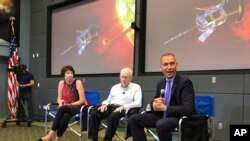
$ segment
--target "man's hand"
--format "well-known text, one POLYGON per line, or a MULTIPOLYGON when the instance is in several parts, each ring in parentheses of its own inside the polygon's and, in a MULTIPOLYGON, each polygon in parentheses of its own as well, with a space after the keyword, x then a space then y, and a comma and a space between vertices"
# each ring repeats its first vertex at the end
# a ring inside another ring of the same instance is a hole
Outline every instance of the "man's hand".
POLYGON ((165 111, 167 107, 164 103, 164 99, 162 98, 156 98, 155 100, 154 98, 153 105, 153 110, 156 111, 165 111))
POLYGON ((27 84, 20 84, 19 87, 22 88, 27 87, 27 84))
POLYGON ((107 105, 103 105, 99 107, 98 110, 102 112, 106 111, 107 109, 107 105))
POLYGON ((159 103, 163 103, 164 105, 164 98, 158 97, 159 98, 155 98, 154 101, 154 102, 159 103))
POLYGON ((119 107, 114 110, 114 112, 120 112, 121 113, 124 109, 124 107, 122 106, 119 107))

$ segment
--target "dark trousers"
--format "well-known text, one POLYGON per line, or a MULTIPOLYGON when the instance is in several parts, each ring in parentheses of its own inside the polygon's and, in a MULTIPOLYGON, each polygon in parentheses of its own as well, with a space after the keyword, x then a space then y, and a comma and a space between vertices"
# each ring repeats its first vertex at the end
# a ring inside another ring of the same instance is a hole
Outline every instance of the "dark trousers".
POLYGON ((152 112, 146 112, 148 113, 141 114, 137 114, 131 115, 131 116, 128 121, 131 129, 133 140, 134 141, 147 141, 145 131, 144 133, 144 128, 156 128, 157 134, 160 141, 172 141, 172 138, 171 131, 178 126, 179 119, 178 118, 170 117, 163 119, 162 116, 156 114, 152 112))
POLYGON ((32 121, 33 119, 32 101, 32 94, 30 93, 25 93, 21 94, 20 92, 19 99, 19 106, 21 107, 18 107, 19 112, 18 115, 18 119, 22 121, 25 120, 27 120, 32 121), (25 109, 26 111, 28 113, 25 113, 25 109))
POLYGON ((53 131, 57 131, 57 136, 60 137, 61 137, 66 130, 69 122, 72 116, 73 116, 78 113, 79 113, 80 109, 80 106, 68 105, 63 106, 59 107, 58 111, 53 122, 52 129, 53 131))
POLYGON ((118 107, 114 106, 108 106, 107 110, 105 112, 101 112, 95 108, 94 109, 90 111, 89 126, 88 136, 89 138, 95 140, 93 141, 98 141, 98 133, 100 125, 100 124, 102 120, 107 118, 108 122, 107 121, 108 126, 106 130, 106 135, 105 133, 104 141, 112 141, 113 136, 114 136, 119 123, 119 121, 125 114, 124 110, 122 113, 116 112, 112 112, 118 107))

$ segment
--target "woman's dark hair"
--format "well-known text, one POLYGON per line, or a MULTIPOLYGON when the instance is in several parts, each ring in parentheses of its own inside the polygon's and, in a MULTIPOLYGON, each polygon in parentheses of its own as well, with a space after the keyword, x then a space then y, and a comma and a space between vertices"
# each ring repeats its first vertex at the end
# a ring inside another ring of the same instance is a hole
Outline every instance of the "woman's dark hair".
POLYGON ((69 71, 68 70, 73 72, 73 75, 75 75, 75 71, 73 67, 71 65, 67 65, 63 67, 62 66, 61 72, 61 76, 65 77, 64 76, 64 74, 67 72, 65 71, 69 71))

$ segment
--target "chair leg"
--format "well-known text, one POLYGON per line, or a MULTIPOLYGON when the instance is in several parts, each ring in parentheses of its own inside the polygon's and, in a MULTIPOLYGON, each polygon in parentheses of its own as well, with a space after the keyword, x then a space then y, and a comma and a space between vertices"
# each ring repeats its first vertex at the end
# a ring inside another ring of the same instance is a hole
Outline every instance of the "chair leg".
POLYGON ((90 111, 92 110, 93 106, 91 106, 88 108, 87 121, 87 133, 86 138, 87 136, 87 141, 89 141, 89 136, 88 138, 89 132, 89 125, 90 111))
POLYGON ((153 136, 156 141, 159 141, 159 138, 158 137, 152 130, 148 129, 148 132, 153 136))

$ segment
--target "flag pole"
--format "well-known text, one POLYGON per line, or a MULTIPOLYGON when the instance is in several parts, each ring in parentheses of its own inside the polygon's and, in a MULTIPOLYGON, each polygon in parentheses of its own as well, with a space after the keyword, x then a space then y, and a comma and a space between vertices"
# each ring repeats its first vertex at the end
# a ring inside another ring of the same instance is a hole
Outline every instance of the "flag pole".
MULTIPOLYGON (((14 35, 15 37, 15 29, 14 24, 15 18, 16 17, 12 16, 8 19, 10 20, 11 28, 11 35, 14 35)), ((18 58, 17 60, 18 62, 13 62, 16 64, 14 65, 19 64, 19 60, 18 58)), ((16 48, 16 52, 18 52, 18 48, 16 48)))

